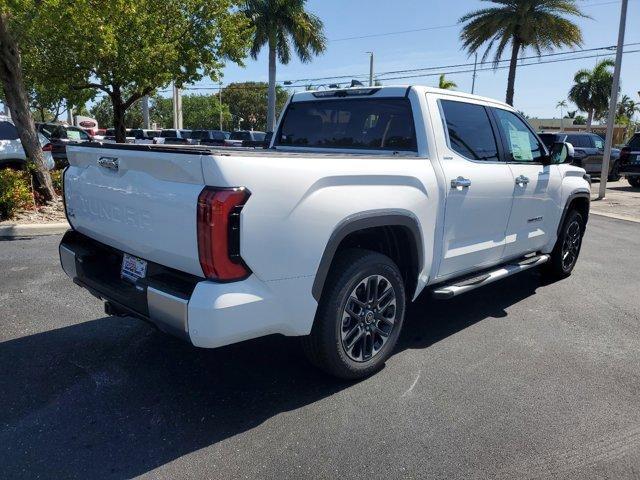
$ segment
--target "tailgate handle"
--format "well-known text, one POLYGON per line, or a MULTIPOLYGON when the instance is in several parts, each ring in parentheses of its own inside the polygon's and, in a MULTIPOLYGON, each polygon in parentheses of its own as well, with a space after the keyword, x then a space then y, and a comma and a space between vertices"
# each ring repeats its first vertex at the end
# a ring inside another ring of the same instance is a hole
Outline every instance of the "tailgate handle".
POLYGON ((98 160, 98 165, 104 168, 114 171, 118 171, 119 167, 119 159, 116 157, 100 157, 98 160))

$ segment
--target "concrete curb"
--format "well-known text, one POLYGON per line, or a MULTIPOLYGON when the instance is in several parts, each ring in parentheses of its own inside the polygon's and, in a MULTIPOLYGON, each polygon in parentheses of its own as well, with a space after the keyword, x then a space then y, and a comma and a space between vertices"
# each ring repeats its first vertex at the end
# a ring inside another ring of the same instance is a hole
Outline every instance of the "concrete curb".
POLYGON ((602 212, 591 210, 589 215, 597 215, 611 218, 635 223, 640 223, 640 219, 639 218, 626 215, 602 212))
POLYGON ((68 230, 70 227, 66 221, 62 223, 36 224, 13 224, 0 226, 0 236, 5 238, 41 236, 61 234, 68 230))

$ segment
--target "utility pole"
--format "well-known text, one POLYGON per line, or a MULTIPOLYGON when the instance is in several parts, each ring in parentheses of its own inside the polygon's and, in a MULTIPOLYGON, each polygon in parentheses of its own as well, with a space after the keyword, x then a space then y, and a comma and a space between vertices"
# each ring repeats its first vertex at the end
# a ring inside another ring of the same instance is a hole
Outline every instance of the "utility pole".
POLYGON ((604 199, 606 195, 606 187, 609 170, 610 161, 613 138, 616 110, 618 97, 619 83, 621 70, 623 49, 625 33, 628 0, 622 0, 617 48, 616 52, 613 81, 611 91, 604 151, 600 181, 598 199, 604 199))
POLYGON ((223 128, 223 123, 222 102, 222 82, 220 82, 219 85, 219 128, 222 132, 223 128))
POLYGON ((365 52, 369 54, 370 58, 370 62, 369 81, 369 86, 374 86, 374 53, 372 52, 365 52))
POLYGON ((173 114, 174 112, 173 127, 174 129, 178 130, 183 128, 182 103, 181 92, 180 88, 176 87, 174 82, 173 91, 173 114))
POLYGON ((74 125, 73 110, 73 109, 70 103, 67 100, 67 120, 68 124, 72 126, 74 125))
POLYGON ((150 128, 149 107, 149 97, 150 96, 146 95, 142 98, 142 108, 143 124, 143 128, 148 129, 150 128))
POLYGON ((474 67, 472 79, 472 89, 471 93, 474 94, 475 92, 475 85, 477 74, 477 57, 478 57, 477 53, 475 53, 474 60, 474 67))

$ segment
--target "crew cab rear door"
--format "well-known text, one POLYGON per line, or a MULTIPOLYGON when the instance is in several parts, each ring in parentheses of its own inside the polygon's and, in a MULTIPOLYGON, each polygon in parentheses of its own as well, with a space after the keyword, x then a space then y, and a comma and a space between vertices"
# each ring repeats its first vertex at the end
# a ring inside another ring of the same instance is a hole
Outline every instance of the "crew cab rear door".
POLYGON ((502 148, 496 128, 492 121, 487 107, 480 103, 458 97, 441 96, 436 102, 443 119, 442 125, 444 144, 437 146, 445 180, 446 198, 442 252, 437 277, 447 277, 499 263, 503 256, 505 244, 505 234, 513 200, 513 176, 508 164, 502 160, 502 148))
POLYGON ((506 159, 513 176, 513 205, 507 228, 504 257, 515 257, 540 250, 548 241, 552 230, 557 227, 554 214, 556 210, 553 199, 560 190, 559 172, 556 165, 542 165, 542 158, 546 153, 543 145, 523 119, 513 111, 491 107, 503 143, 506 159))

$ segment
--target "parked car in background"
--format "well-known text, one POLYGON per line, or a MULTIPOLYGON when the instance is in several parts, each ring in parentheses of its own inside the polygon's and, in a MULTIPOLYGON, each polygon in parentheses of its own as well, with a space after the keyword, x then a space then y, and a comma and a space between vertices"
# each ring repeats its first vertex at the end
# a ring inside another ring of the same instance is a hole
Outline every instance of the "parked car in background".
POLYGON ((619 161, 620 165, 619 169, 621 175, 625 177, 631 186, 638 188, 640 188, 640 132, 636 132, 629 141, 626 146, 621 149, 620 157, 619 161))
POLYGON ((142 129, 132 129, 128 131, 127 135, 133 137, 135 144, 153 144, 153 138, 160 136, 160 130, 142 129))
MULTIPOLYGON (((26 167, 27 159, 16 128, 12 120, 6 116, 0 116, 0 168, 13 168, 20 169, 26 167)), ((38 132, 38 137, 43 150, 46 164, 50 171, 56 166, 51 152, 51 145, 45 136, 38 132)))
POLYGON ((191 144, 190 140, 191 134, 191 130, 183 129, 163 129, 158 136, 153 138, 153 143, 158 144, 191 144))
POLYGON ((191 134, 191 140, 201 145, 219 146, 223 146, 225 144, 225 140, 229 139, 230 133, 225 131, 217 130, 193 130, 191 134))
MULTIPOLYGON (((574 148, 574 165, 584 168, 591 177, 599 178, 601 174, 604 149, 604 139, 597 134, 585 132, 559 132, 557 133, 540 133, 539 136, 548 148, 556 142, 566 142, 572 144, 574 148)), ((613 148, 611 154, 608 181, 616 181, 620 179, 619 166, 619 162, 620 150, 613 148)))
POLYGON ((74 126, 68 126, 54 123, 36 122, 36 129, 48 140, 56 168, 63 168, 67 166, 68 162, 66 149, 68 145, 86 142, 93 141, 93 137, 88 134, 83 128, 74 126))
POLYGON ((247 147, 262 147, 266 136, 266 132, 256 131, 239 130, 231 133, 230 137, 225 143, 226 146, 233 146, 238 147, 242 146, 247 147))
MULTIPOLYGON (((115 132, 115 128, 106 129, 105 134, 102 141, 104 143, 116 143, 115 132)), ((126 143, 135 143, 135 138, 131 135, 132 129, 126 129, 126 143)))

